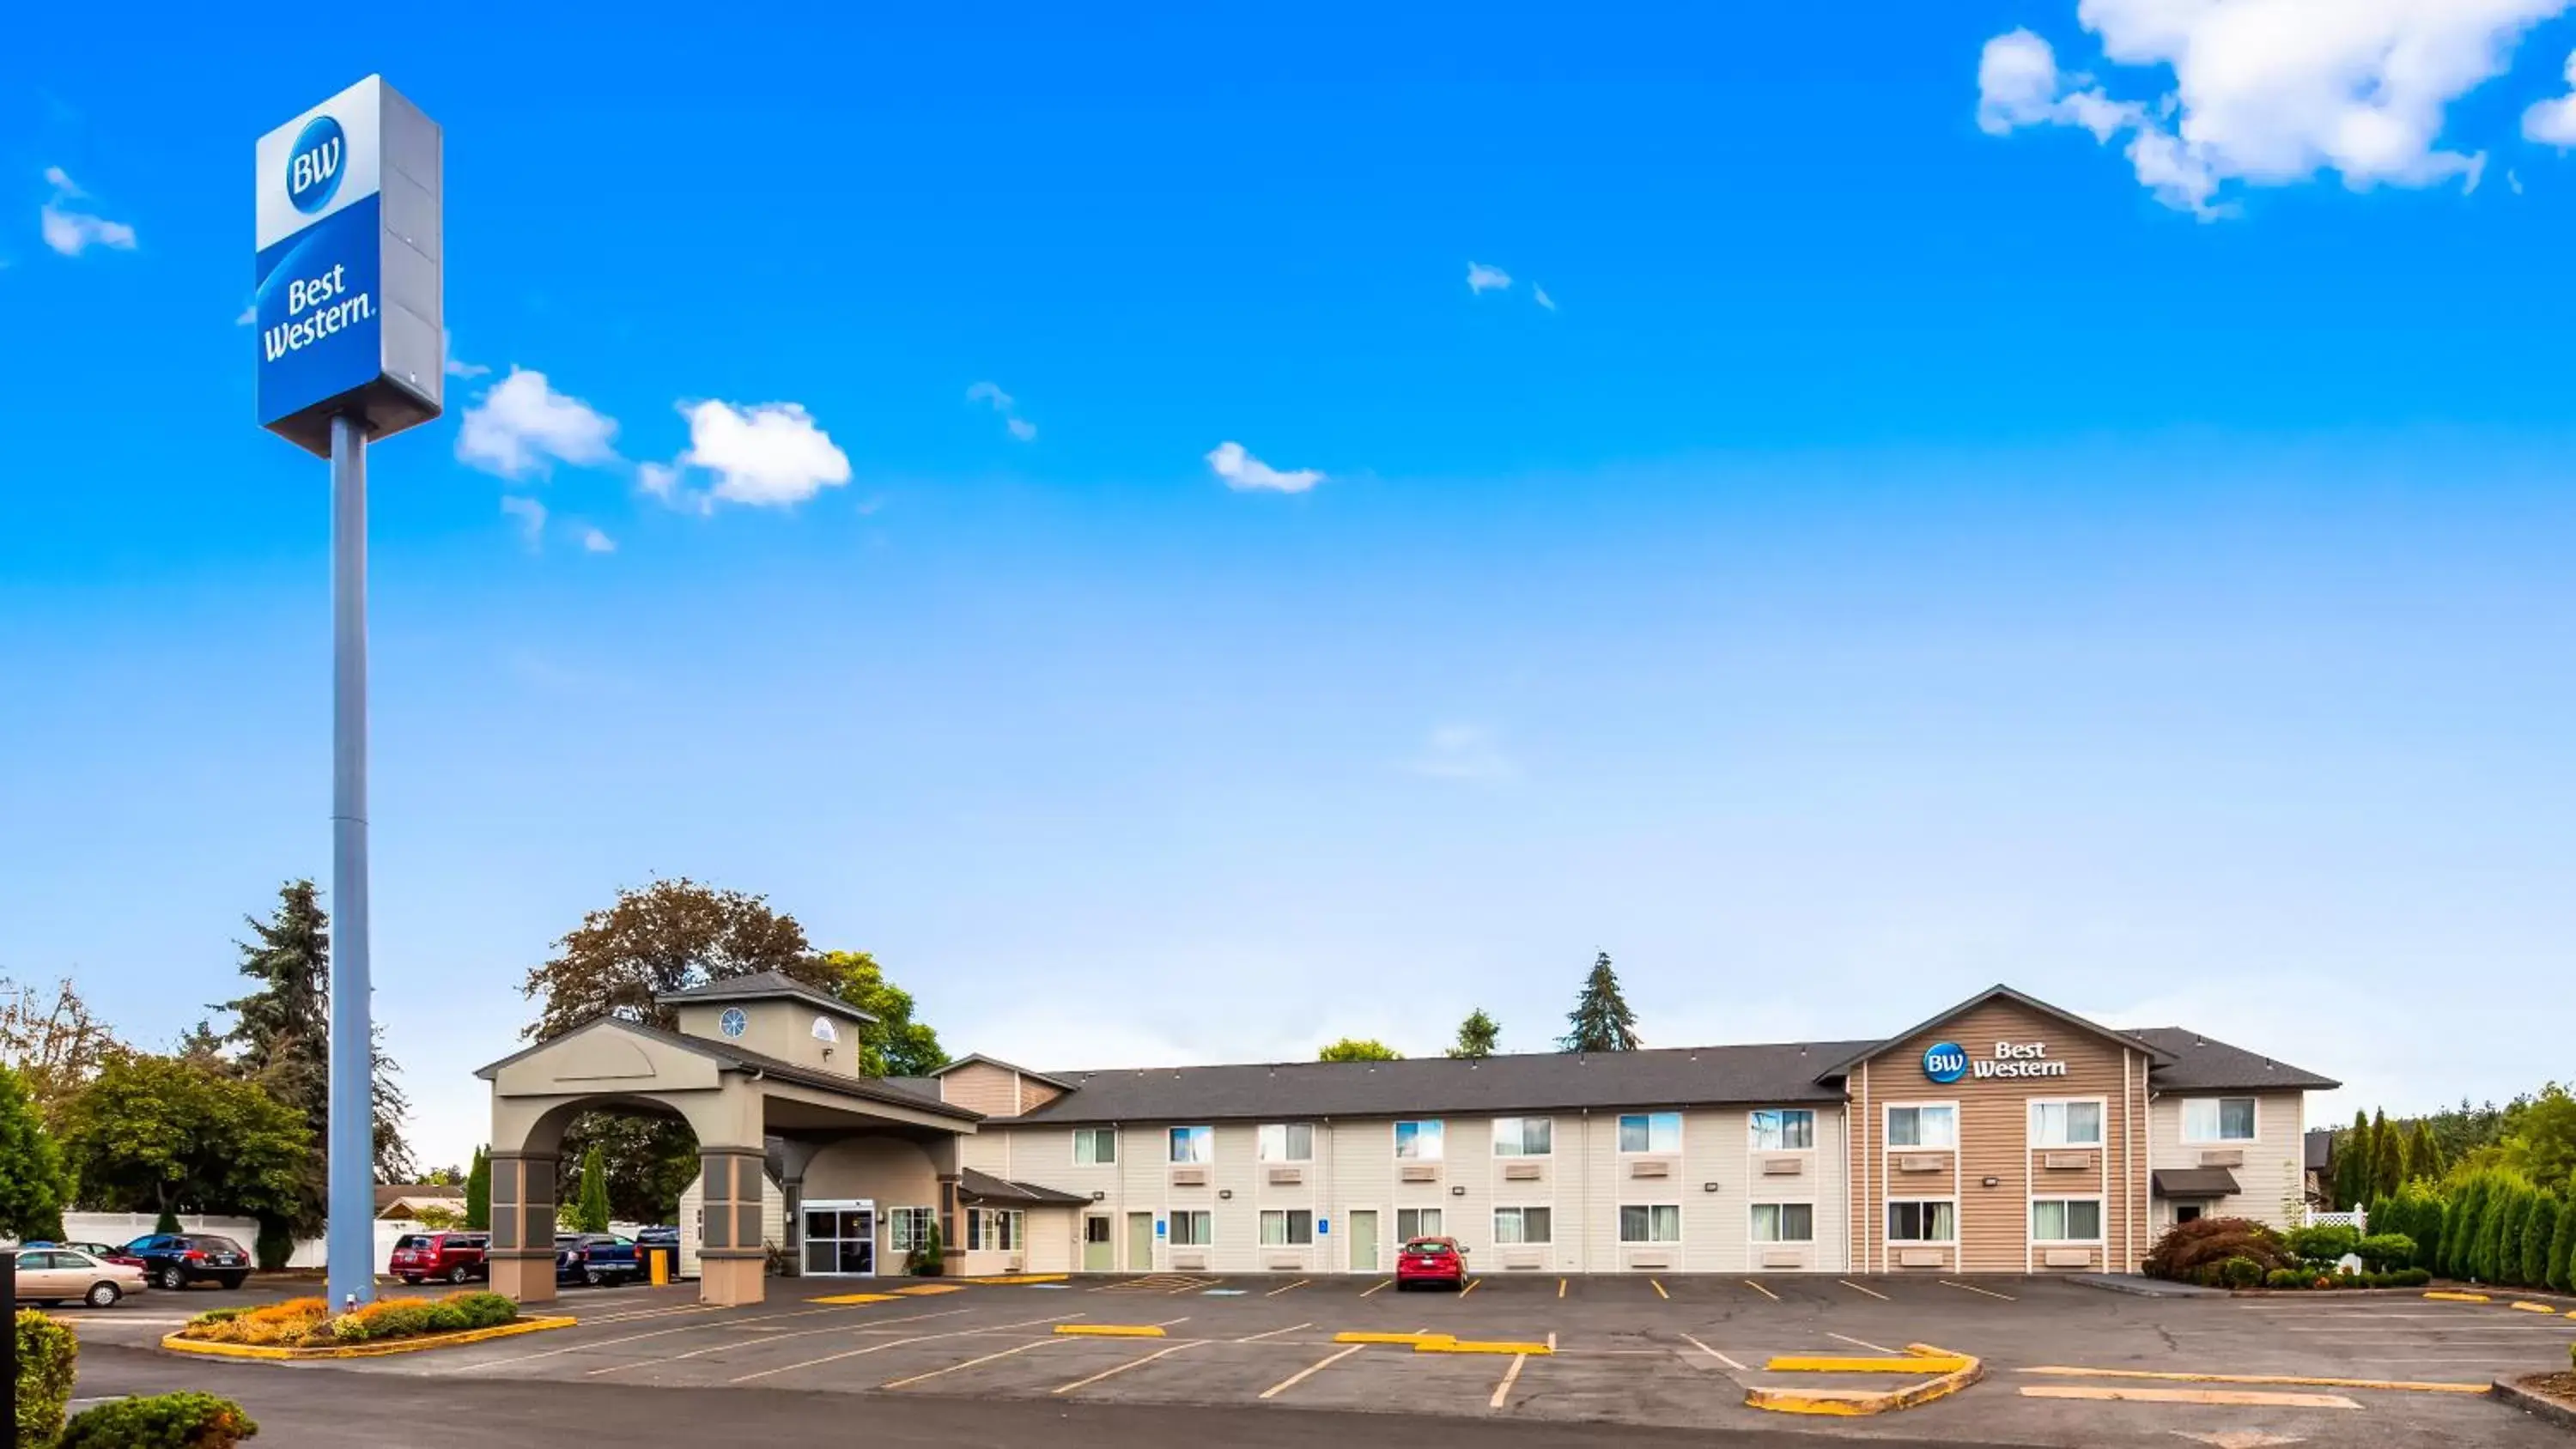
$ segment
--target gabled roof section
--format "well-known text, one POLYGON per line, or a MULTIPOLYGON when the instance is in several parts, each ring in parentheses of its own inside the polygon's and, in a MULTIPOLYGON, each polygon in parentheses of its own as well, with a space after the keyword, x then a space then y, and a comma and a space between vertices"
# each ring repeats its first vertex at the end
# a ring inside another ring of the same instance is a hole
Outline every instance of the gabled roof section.
POLYGON ((2336 1090, 2340 1082, 2180 1027, 2139 1028, 2133 1035, 2158 1047, 2165 1059, 2151 1071, 2150 1086, 2158 1092, 2178 1092, 2292 1090, 2336 1090))
POLYGON ((654 1000, 661 1005, 788 999, 801 1001, 863 1023, 874 1023, 878 1018, 805 982, 775 971, 764 971, 743 976, 720 979, 697 987, 657 995, 654 1000))
POLYGON ((987 1065, 1070 1092, 1080 1089, 1077 1082, 1027 1068, 979 1053, 971 1053, 966 1056, 954 1059, 930 1074, 932 1080, 972 1064, 987 1065))
POLYGON ((577 1035, 600 1030, 616 1030, 671 1045, 715 1061, 721 1069, 743 1071, 870 1101, 925 1111, 968 1123, 984 1121, 984 1114, 871 1078, 844 1076, 740 1048, 725 1042, 662 1030, 614 1016, 603 1016, 479 1068, 474 1075, 487 1081, 495 1079, 502 1069, 577 1035))
POLYGON ((2063 1023, 2078 1030, 2139 1051, 2150 1058, 2150 1071, 2172 1060, 2168 1053, 2138 1035, 2114 1030, 1998 983, 1981 993, 1947 1009, 1926 1020, 1848 1056, 1823 1073, 1816 1079, 1822 1081, 1847 1075, 1858 1064, 1975 1009, 2002 1000, 2063 1023))
POLYGON ((959 1191, 962 1196, 986 1202, 1008 1202, 1050 1206, 1087 1205, 1092 1201, 1090 1197, 1033 1184, 1009 1180, 972 1168, 962 1168, 959 1175, 959 1191))

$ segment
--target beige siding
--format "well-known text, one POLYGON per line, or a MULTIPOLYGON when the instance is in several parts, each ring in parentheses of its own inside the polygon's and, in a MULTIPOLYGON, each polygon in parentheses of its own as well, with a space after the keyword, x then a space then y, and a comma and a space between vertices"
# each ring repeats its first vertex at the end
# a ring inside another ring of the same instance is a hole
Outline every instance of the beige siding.
POLYGON ((1007 1117, 1018 1113, 1018 1079, 1016 1074, 988 1063, 974 1062, 947 1071, 939 1077, 941 1096, 948 1103, 991 1116, 1007 1117))
POLYGON ((1119 1221, 1114 1225, 1122 1267, 1128 1271, 1147 1272, 1164 1266, 1165 1252, 1162 1240, 1156 1239, 1153 1260, 1140 1263, 1129 1260, 1126 1217, 1132 1213, 1150 1213, 1159 1219, 1168 1206, 1166 1124, 1123 1124, 1120 1129, 1118 1178, 1122 1187, 1115 1197, 1119 1221))
MULTIPOLYGON (((2220 1201, 2215 1212, 2285 1226, 2285 1205, 2300 1200, 2303 1187, 2304 1092, 2228 1093, 2158 1093, 2151 1105, 2151 1166, 2165 1170, 2200 1167, 2205 1154, 2243 1150, 2243 1164, 2228 1167, 2241 1189, 2240 1194, 2220 1201), (2256 1101, 2256 1140, 2249 1143, 2189 1143, 2182 1139, 2182 1103, 2189 1098, 2253 1096, 2256 1101)), ((2154 1232, 2170 1225, 2170 1204, 2158 1202, 2154 1232)))
POLYGON ((1350 1260, 1349 1212, 1368 1209, 1378 1214, 1378 1250, 1376 1264, 1355 1269, 1363 1272, 1392 1270, 1394 1238, 1392 1124, 1383 1120, 1345 1119, 1330 1124, 1330 1143, 1317 1149, 1326 1166, 1332 1204, 1323 1263, 1328 1270, 1355 1271, 1350 1260))
MULTIPOLYGON (((1248 1195, 1256 1210, 1253 1267, 1266 1271, 1313 1272, 1325 1267, 1329 1236, 1315 1237, 1306 1245, 1259 1246, 1258 1212, 1300 1210, 1330 1220, 1322 1178, 1329 1158, 1329 1127, 1319 1122, 1308 1122, 1313 1131, 1312 1159, 1305 1162, 1251 1163, 1248 1169, 1251 1189, 1248 1195), (1294 1174, 1298 1182, 1273 1182, 1274 1169, 1294 1174)), ((1247 1145, 1247 1154, 1257 1154, 1257 1139, 1247 1145)))
POLYGON ((1034 1273, 1057 1273, 1073 1271, 1079 1264, 1080 1211, 1065 1207, 1029 1208, 1025 1219, 1026 1239, 1025 1270, 1034 1273))
POLYGON ((1024 1076, 1019 1079, 1019 1111, 1023 1113, 1033 1112, 1064 1095, 1063 1089, 1024 1076))
MULTIPOLYGON (((679 1201, 677 1224, 681 1230, 678 1254, 677 1272, 684 1277, 698 1276, 701 1239, 701 1212, 704 1200, 704 1184, 702 1175, 684 1191, 679 1201)), ((782 1245, 786 1242, 783 1192, 776 1181, 764 1175, 762 1209, 763 1240, 765 1245, 782 1245)))
POLYGON ((1713 1162, 1727 1164, 1726 1190, 1720 1194, 1729 1217, 1723 1229, 1737 1244, 1737 1260, 1745 1271, 1844 1271, 1847 1258, 1845 1167, 1849 1151, 1843 1137, 1848 1117, 1837 1105, 1799 1103, 1787 1107, 1814 1112, 1813 1147, 1804 1150, 1754 1151, 1751 1108, 1724 1114, 1724 1133, 1712 1143, 1713 1162), (1809 1204, 1813 1214, 1813 1239, 1807 1243, 1753 1243, 1751 1209, 1756 1204, 1809 1204), (1774 1163, 1797 1168, 1793 1171, 1766 1171, 1774 1163), (1775 1256, 1789 1261, 1766 1261, 1775 1256))
MULTIPOLYGON (((1549 1156, 1494 1156, 1495 1118, 1482 1122, 1481 1201, 1486 1205, 1478 1228, 1481 1239, 1490 1243, 1490 1250, 1480 1255, 1476 1265, 1483 1272, 1559 1271, 1577 1251, 1578 1218, 1574 1204, 1557 1200, 1562 1166, 1573 1149, 1571 1138, 1564 1136, 1577 1123, 1577 1118, 1527 1114, 1536 1120, 1550 1121, 1551 1149, 1549 1156), (1551 1218, 1550 1243, 1507 1245, 1494 1241, 1493 1210, 1504 1208, 1547 1208, 1551 1218), (1506 1174, 1516 1168, 1536 1173, 1534 1177, 1512 1178, 1506 1174)), ((1473 1164, 1462 1164, 1462 1182, 1473 1164)))

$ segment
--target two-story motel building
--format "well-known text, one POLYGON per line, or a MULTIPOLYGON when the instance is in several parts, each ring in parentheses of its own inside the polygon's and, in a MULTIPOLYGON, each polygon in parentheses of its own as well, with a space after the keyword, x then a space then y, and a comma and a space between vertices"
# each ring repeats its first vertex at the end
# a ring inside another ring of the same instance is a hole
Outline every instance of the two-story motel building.
MULTIPOLYGON (((1411 1060, 1041 1072, 971 1055, 931 1077, 847 1082, 901 1127, 848 1135, 769 1130, 762 1173, 725 1176, 731 1252, 746 1255, 757 1232, 808 1273, 892 1272, 935 1220, 957 1272, 1377 1273, 1413 1235, 1454 1237, 1478 1272, 2020 1273, 2133 1269, 2164 1226, 2206 1213, 2281 1221, 2301 1201, 2305 1095, 2337 1082, 2182 1028, 2115 1031, 1999 985, 1892 1037, 1864 1040, 1411 1060)), ((709 1056, 712 1074, 823 1081, 824 1065, 796 1054, 858 1022, 845 1005, 773 976, 681 993, 679 1035, 611 1022, 605 1028, 709 1056)), ((682 1223, 693 1236, 704 1209, 694 1187, 682 1223)))

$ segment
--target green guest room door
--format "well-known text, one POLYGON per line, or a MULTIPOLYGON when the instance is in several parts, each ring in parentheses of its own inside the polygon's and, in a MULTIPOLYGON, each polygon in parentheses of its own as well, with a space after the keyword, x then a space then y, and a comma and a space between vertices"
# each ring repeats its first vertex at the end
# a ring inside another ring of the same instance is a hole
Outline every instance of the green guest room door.
POLYGON ((1152 1213, 1129 1213, 1127 1219, 1128 1255, 1127 1270, 1133 1272, 1150 1272, 1153 1268, 1154 1233, 1154 1217, 1152 1213))
POLYGON ((1378 1252, 1378 1214, 1373 1210, 1359 1210, 1348 1213, 1348 1239, 1350 1247, 1350 1272, 1373 1272, 1377 1270, 1378 1252))
POLYGON ((1115 1271, 1114 1253, 1115 1248, 1110 1219, 1106 1214, 1086 1214, 1084 1222, 1083 1270, 1088 1273, 1106 1273, 1115 1271))

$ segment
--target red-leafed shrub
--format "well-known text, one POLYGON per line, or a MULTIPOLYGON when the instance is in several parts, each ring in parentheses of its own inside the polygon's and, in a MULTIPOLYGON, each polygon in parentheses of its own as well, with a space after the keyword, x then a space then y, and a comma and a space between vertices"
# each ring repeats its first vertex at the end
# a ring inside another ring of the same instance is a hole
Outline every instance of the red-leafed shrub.
MULTIPOLYGON (((2273 1271, 2295 1267, 2297 1262, 2279 1234, 2265 1224, 2242 1218, 2203 1218, 2174 1226, 2157 1240, 2146 1259, 2145 1270, 2151 1277, 2218 1284, 2226 1271, 2223 1266, 2233 1259, 2248 1260, 2254 1267, 2252 1282, 2228 1286, 2253 1286, 2273 1271)), ((2242 1278, 2247 1270, 2236 1268, 2233 1275, 2242 1278)))

